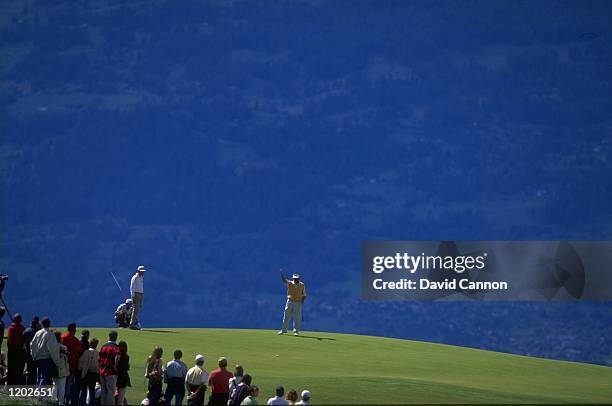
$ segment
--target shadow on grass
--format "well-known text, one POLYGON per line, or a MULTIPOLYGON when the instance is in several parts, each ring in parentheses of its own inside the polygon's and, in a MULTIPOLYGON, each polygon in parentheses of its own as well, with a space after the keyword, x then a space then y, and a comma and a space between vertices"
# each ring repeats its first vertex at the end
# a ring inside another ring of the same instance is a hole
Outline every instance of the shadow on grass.
POLYGON ((336 339, 335 338, 321 337, 312 336, 304 335, 298 335, 297 338, 301 338, 314 339, 321 341, 326 340, 332 341, 336 341, 336 339))
POLYGON ((147 329, 142 329, 141 331, 145 332, 162 333, 178 334, 178 332, 170 330, 165 330, 147 329))

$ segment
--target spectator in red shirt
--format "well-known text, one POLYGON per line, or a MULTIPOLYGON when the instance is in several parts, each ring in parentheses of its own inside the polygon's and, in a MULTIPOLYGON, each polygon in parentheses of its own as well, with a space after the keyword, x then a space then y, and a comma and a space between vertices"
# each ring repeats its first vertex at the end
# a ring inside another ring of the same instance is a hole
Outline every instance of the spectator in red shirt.
POLYGON ((71 404, 77 405, 79 400, 79 394, 81 385, 80 380, 80 375, 77 371, 78 361, 83 350, 81 343, 75 335, 77 330, 75 323, 70 323, 67 327, 67 331, 61 335, 61 343, 67 347, 68 351, 68 358, 69 372, 70 374, 67 380, 67 385, 66 392, 68 394, 71 404))
POLYGON ((120 358, 120 350, 116 342, 119 334, 115 331, 111 331, 109 334, 109 340, 106 344, 102 346, 99 352, 99 370, 101 389, 101 405, 115 405, 114 394, 118 373, 117 368, 120 358))
POLYGON ((229 399, 229 379, 233 377, 233 374, 227 370, 227 359, 224 357, 220 357, 218 363, 219 367, 211 372, 208 380, 208 384, 211 389, 211 395, 209 399, 208 406, 226 406, 229 399))
POLYGON ((22 324, 22 316, 17 312, 12 319, 12 323, 8 329, 8 338, 7 342, 8 352, 8 370, 7 383, 10 385, 19 385, 23 384, 23 375, 25 364, 25 342, 23 333, 25 329, 22 324))

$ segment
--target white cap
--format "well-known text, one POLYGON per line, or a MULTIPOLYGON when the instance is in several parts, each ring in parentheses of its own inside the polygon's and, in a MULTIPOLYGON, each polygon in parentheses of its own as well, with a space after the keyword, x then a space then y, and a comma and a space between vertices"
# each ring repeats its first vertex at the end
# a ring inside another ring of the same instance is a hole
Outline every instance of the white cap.
POLYGON ((126 299, 125 303, 128 304, 132 304, 133 302, 133 300, 131 299, 126 299))
POLYGON ((310 392, 307 390, 303 390, 301 393, 301 397, 304 398, 310 398, 311 396, 310 392))
POLYGON ((292 279, 299 279, 300 277, 301 276, 297 273, 295 273, 292 275, 292 279))
POLYGON ((204 356, 200 354, 198 354, 197 356, 196 354, 195 361, 195 362, 204 361, 204 356))
POLYGON ((138 266, 137 270, 138 272, 142 272, 146 271, 145 267, 143 265, 139 265, 141 266, 138 266))

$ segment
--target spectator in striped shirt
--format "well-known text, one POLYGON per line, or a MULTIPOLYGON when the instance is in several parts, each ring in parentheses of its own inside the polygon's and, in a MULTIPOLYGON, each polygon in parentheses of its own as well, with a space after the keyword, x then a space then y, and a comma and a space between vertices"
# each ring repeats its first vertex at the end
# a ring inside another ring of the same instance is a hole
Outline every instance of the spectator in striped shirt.
POLYGON ((116 342, 118 335, 117 331, 111 331, 109 334, 109 340, 106 344, 102 346, 99 352, 99 370, 101 390, 101 404, 106 405, 114 405, 115 401, 113 395, 115 390, 117 378, 117 368, 120 357, 120 350, 116 342))

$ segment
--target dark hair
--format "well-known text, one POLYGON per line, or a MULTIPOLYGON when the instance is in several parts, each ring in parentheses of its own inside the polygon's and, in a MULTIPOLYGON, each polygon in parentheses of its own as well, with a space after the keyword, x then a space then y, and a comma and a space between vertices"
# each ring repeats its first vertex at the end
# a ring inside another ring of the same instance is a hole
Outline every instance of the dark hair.
POLYGON ((5 314, 6 310, 7 309, 3 306, 0 306, 0 316, 3 316, 5 314))
POLYGON ((31 321, 31 327, 38 327, 40 320, 38 316, 34 316, 31 321))
POLYGON ((297 401, 298 397, 297 391, 295 390, 290 390, 287 394, 287 400, 289 400, 293 402, 297 401))
POLYGON ((182 351, 179 349, 178 349, 174 351, 174 358, 177 359, 181 359, 183 355, 182 351))
POLYGON ((58 343, 61 342, 61 333, 57 331, 54 331, 53 334, 55 335, 55 339, 56 338, 58 343))
POLYGON ((252 387, 251 385, 248 391, 248 394, 252 396, 255 392, 259 390, 259 389, 256 385, 252 385, 252 387))
POLYGON ((99 343, 99 341, 98 339, 94 337, 89 342, 89 347, 95 349, 96 349, 99 343))
POLYGON ((163 355, 163 348, 158 346, 154 348, 150 356, 150 358, 161 358, 163 355))
POLYGON ((41 319, 41 324, 43 328, 47 328, 50 327, 50 321, 48 317, 43 317, 42 321, 41 319))
POLYGON ((13 322, 17 323, 21 323, 22 321, 22 317, 20 313, 15 313, 17 314, 14 314, 13 318, 13 322))
POLYGON ((120 341, 118 344, 118 346, 122 354, 126 354, 128 350, 128 347, 126 342, 124 341, 120 341))
POLYGON ((86 329, 85 329, 81 331, 81 336, 84 337, 89 337, 90 335, 90 331, 86 329))
POLYGON ((284 394, 284 387, 281 385, 280 385, 276 387, 276 396, 282 397, 284 394))
POLYGON ((252 378, 250 374, 246 374, 242 377, 241 382, 241 383, 245 383, 248 386, 250 386, 252 381, 252 378))
POLYGON ((110 330, 108 337, 109 335, 109 341, 116 341, 118 337, 118 333, 116 331, 112 330, 111 332, 110 330))
POLYGON ((67 328, 68 332, 76 332, 77 327, 76 323, 73 322, 73 323, 68 324, 67 328))

